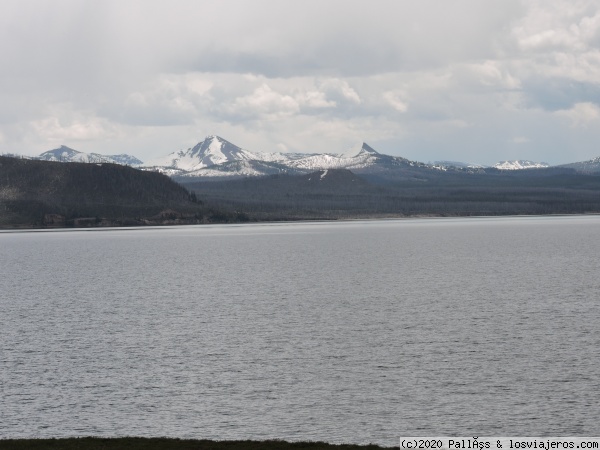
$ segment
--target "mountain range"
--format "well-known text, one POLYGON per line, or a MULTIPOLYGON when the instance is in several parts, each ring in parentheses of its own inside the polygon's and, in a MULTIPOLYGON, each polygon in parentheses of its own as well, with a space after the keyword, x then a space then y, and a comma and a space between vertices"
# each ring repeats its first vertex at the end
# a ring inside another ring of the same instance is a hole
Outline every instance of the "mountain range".
POLYGON ((361 172, 384 172, 396 169, 416 167, 427 168, 428 165, 403 158, 380 154, 367 144, 363 143, 346 154, 327 153, 323 154, 295 153, 264 153, 247 151, 217 136, 208 136, 206 139, 186 151, 173 152, 165 157, 149 161, 140 167, 145 170, 154 170, 179 178, 198 178, 249 177, 279 174, 300 175, 320 170, 335 169, 346 169, 361 172))
POLYGON ((600 172, 600 157, 588 161, 578 162, 557 166, 551 166, 545 163, 525 160, 501 161, 492 166, 485 166, 453 161, 438 161, 428 164, 379 153, 365 142, 344 153, 325 153, 321 154, 301 153, 275 153, 253 152, 237 146, 218 136, 212 135, 190 148, 174 152, 162 157, 143 162, 137 158, 128 154, 108 155, 80 152, 64 145, 33 158, 50 161, 99 163, 113 163, 132 166, 148 171, 156 171, 180 179, 198 178, 215 179, 265 176, 278 174, 301 175, 320 170, 337 169, 347 169, 357 173, 396 178, 400 177, 417 178, 423 173, 433 171, 465 173, 484 173, 490 170, 510 171, 528 169, 538 169, 551 167, 569 169, 579 172, 592 173, 600 172))

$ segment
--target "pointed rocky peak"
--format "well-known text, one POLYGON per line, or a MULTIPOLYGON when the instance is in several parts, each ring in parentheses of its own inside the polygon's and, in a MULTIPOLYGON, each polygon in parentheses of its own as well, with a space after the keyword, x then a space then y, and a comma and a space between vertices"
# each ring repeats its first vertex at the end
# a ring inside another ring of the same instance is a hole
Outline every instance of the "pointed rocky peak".
POLYGON ((359 154, 365 154, 375 155, 379 155, 379 153, 367 144, 365 143, 363 143, 360 152, 359 150, 359 154))
POLYGON ((357 145, 353 146, 349 152, 348 153, 353 156, 355 157, 362 156, 366 156, 370 155, 375 156, 380 155, 379 153, 366 143, 364 142, 359 142, 357 145))

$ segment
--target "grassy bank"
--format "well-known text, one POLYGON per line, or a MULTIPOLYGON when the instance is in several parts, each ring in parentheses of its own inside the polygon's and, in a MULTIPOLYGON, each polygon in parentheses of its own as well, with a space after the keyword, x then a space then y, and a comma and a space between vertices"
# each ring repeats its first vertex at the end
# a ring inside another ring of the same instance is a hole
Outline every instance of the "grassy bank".
POLYGON ((332 450, 374 450, 384 448, 376 445, 351 445, 347 444, 337 445, 320 442, 296 442, 292 443, 283 441, 228 441, 190 440, 166 438, 138 438, 134 437, 118 438, 104 438, 85 437, 81 438, 47 439, 28 439, 0 440, 0 450, 44 450, 48 449, 81 450, 171 450, 319 450, 323 449, 332 450))

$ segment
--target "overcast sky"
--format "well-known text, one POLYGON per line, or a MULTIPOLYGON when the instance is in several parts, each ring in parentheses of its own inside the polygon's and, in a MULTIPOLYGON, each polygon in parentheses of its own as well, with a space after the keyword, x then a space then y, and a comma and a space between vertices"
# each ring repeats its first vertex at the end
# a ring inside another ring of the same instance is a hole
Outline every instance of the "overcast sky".
POLYGON ((600 157, 600 0, 585 1, 465 0, 167 0, 1 0, 0 5, 0 152, 35 155, 63 144, 81 151, 109 154, 128 153, 145 160, 190 147, 208 135, 217 134, 239 146, 255 151, 343 152, 362 140, 379 151, 420 161, 450 160, 489 164, 508 159, 527 159, 557 164, 600 157))

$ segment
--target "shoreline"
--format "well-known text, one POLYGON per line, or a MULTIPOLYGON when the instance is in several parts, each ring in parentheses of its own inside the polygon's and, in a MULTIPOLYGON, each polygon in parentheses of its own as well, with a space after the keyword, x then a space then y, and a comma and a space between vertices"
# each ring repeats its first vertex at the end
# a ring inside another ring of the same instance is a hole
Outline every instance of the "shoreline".
POLYGON ((0 233, 26 233, 49 232, 88 231, 116 231, 153 230, 190 227, 232 226, 281 224, 320 223, 330 223, 382 221, 407 220, 438 219, 480 219, 503 218, 528 218, 573 217, 593 217, 600 216, 600 212, 594 212, 592 213, 580 213, 570 214, 566 213, 546 214, 509 214, 487 215, 423 215, 401 216, 361 217, 327 218, 312 218, 292 220, 260 220, 244 222, 225 222, 221 223, 217 222, 200 224, 175 224, 153 225, 119 226, 83 227, 0 227, 0 233))
POLYGON ((0 439, 0 448, 7 450, 21 450, 30 449, 37 450, 56 449, 73 450, 77 449, 104 450, 119 450, 123 449, 132 450, 365 450, 396 449, 400 447, 384 447, 373 444, 364 445, 352 444, 333 444, 322 442, 305 441, 301 442, 291 442, 280 440, 244 440, 226 441, 184 439, 160 437, 153 438, 133 437, 117 437, 113 438, 91 437, 70 437, 72 438, 18 439, 0 439))

